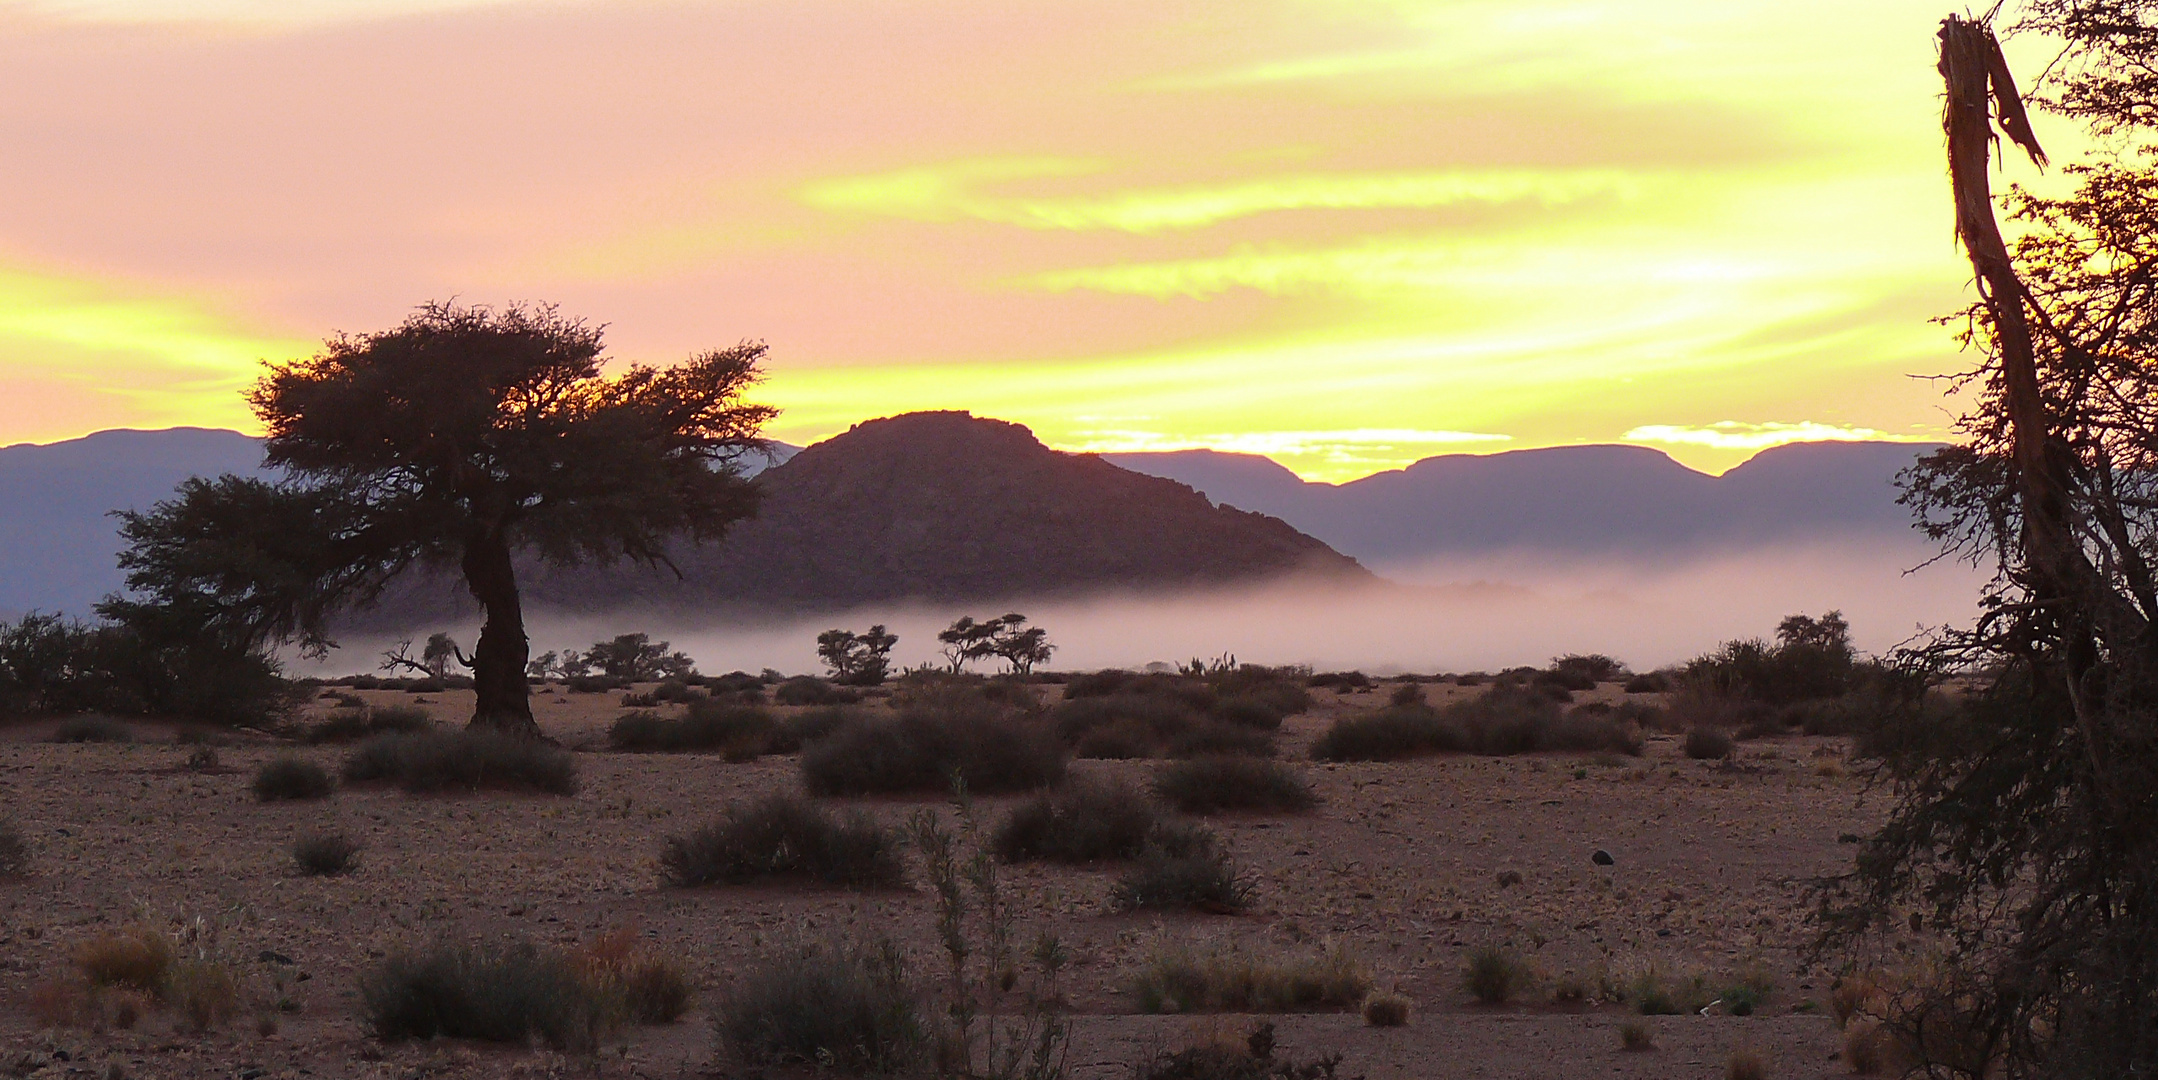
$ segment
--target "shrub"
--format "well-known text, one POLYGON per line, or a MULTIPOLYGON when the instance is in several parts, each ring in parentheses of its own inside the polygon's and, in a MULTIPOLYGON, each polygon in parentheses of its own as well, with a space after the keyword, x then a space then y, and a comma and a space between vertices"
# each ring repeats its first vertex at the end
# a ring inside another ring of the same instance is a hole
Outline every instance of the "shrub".
POLYGON ((628 708, 648 708, 669 703, 692 703, 706 700, 708 696, 705 691, 694 688, 681 679, 667 679, 643 694, 625 694, 620 704, 628 708))
POLYGON ((1014 807, 995 832, 991 846, 998 857, 1008 862, 1043 860, 1077 863, 1137 857, 1158 822, 1153 808, 1142 794, 1121 784, 1074 781, 1054 793, 1038 796, 1014 807))
POLYGON ((1654 1050, 1654 1045, 1652 1031, 1647 1022, 1636 1019, 1622 1022, 1619 1027, 1620 1042, 1623 1050, 1631 1052, 1644 1052, 1654 1050))
POLYGON ((1465 732, 1441 720, 1437 712, 1425 706, 1396 706, 1339 718, 1312 744, 1310 754, 1315 761, 1389 761, 1444 752, 1463 752, 1469 749, 1465 732))
POLYGON ((569 959, 557 952, 519 943, 507 945, 436 945, 424 951, 396 953, 361 977, 362 1016, 369 1033, 385 1041, 449 1037, 521 1044, 536 1035, 557 1049, 590 1050, 610 1026, 609 1003, 580 977, 569 959))
POLYGON ((1411 681, 1398 686, 1389 695, 1389 704, 1398 707, 1427 705, 1427 697, 1421 684, 1411 681))
POLYGON ((1126 685, 1157 688, 1157 692, 1120 692, 1084 696, 1059 703, 1049 714, 1061 739, 1074 746, 1081 756, 1120 758, 1160 757, 1173 752, 1172 746, 1205 725, 1217 729, 1212 738, 1271 744, 1262 731, 1241 732, 1221 731, 1232 726, 1208 716, 1217 699, 1203 685, 1141 682, 1126 685), (1179 696, 1183 689, 1197 692, 1179 696))
POLYGON ((1157 945, 1126 985, 1141 1013, 1237 1012, 1249 1013, 1345 1010, 1357 1006, 1372 989, 1368 969, 1337 946, 1318 955, 1289 958, 1260 957, 1234 949, 1195 950, 1182 945, 1157 945))
POLYGON ((1249 730, 1254 733, 1270 733, 1279 729, 1286 715, 1275 703, 1255 694, 1220 699, 1211 711, 1214 722, 1249 730))
POLYGON ((238 981, 230 969, 221 964, 206 960, 183 960, 172 966, 163 989, 163 1000, 183 1018, 192 1030, 202 1032, 224 1024, 239 1014, 241 1005, 238 981))
POLYGON ((1631 676, 1622 686, 1623 693, 1632 694, 1665 693, 1671 689, 1671 678, 1663 672, 1650 672, 1631 676))
POLYGON ((1247 1035, 1242 1046, 1223 1041, 1209 1039, 1173 1052, 1158 1049, 1130 1069, 1134 1080, 1332 1080, 1343 1058, 1339 1052, 1300 1062, 1274 1057, 1274 1025, 1263 1022, 1247 1035))
POLYGON ((1475 698, 1435 710, 1425 705, 1401 704, 1339 719, 1312 745, 1313 759, 1332 761, 1386 761, 1433 754, 1465 752, 1499 756, 1535 752, 1610 752, 1638 754, 1642 745, 1633 725, 1640 714, 1638 710, 1621 711, 1600 705, 1586 705, 1565 713, 1553 699, 1532 689, 1502 683, 1475 698))
POLYGON ((1578 689, 1592 689, 1596 683, 1617 681, 1627 675, 1626 665, 1611 657, 1600 654, 1569 654, 1554 659, 1549 670, 1576 680, 1587 679, 1588 685, 1571 687, 1578 689))
POLYGON ((478 730, 463 729, 422 734, 377 736, 358 746, 344 762, 344 778, 349 782, 393 782, 409 793, 488 789, 525 790, 568 796, 577 791, 577 766, 571 753, 538 741, 478 730))
POLYGON ((16 877, 24 873, 28 866, 28 854, 27 845, 20 831, 8 820, 0 818, 0 878, 16 877))
POLYGON ((1688 732, 1684 744, 1684 753, 1689 759, 1700 760, 1726 759, 1735 751, 1735 742, 1729 734, 1708 727, 1696 727, 1688 732))
POLYGON ((1327 688, 1342 692, 1368 690, 1372 688, 1373 682, 1370 677, 1359 671, 1333 672, 1313 674, 1306 681, 1306 686, 1312 688, 1327 688))
POLYGON ((720 819, 684 837, 669 837, 660 858, 669 883, 681 887, 715 884, 738 885, 769 878, 802 879, 830 886, 858 888, 899 887, 905 883, 898 838, 858 812, 841 821, 820 807, 797 796, 774 795, 753 803, 730 803, 720 819))
POLYGON ((334 783, 328 773, 318 765, 293 756, 281 756, 264 764, 257 772, 252 787, 259 802, 326 799, 334 790, 334 783))
POLYGON ((419 733, 433 730, 435 723, 428 712, 416 706, 394 706, 378 708, 336 710, 322 721, 307 728, 301 735, 302 741, 311 744, 350 742, 386 733, 419 733))
POLYGON ((793 706, 854 704, 862 699, 860 693, 855 690, 835 687, 824 680, 809 676, 799 676, 785 680, 774 689, 772 695, 777 704, 793 706))
POLYGON ((1227 755, 1238 755, 1258 757, 1272 757, 1275 751, 1273 738, 1267 730, 1234 724, 1211 718, 1205 718, 1172 738, 1166 748, 1170 756, 1181 758, 1227 755))
POLYGON ((788 736, 797 748, 818 739, 825 738, 852 720, 863 718, 858 711, 836 706, 809 709, 785 720, 788 736))
POLYGON ((1050 786, 1062 779, 1065 769, 1064 749, 1045 725, 1011 716, 985 704, 942 712, 919 707, 909 708, 893 720, 855 719, 805 749, 801 762, 805 783, 812 795, 829 796, 950 791, 955 773, 972 793, 991 794, 1029 790, 1050 786))
POLYGON ((1727 1060, 1725 1073, 1727 1080, 1766 1080, 1768 1073, 1767 1060, 1759 1052, 1747 1049, 1741 1049, 1733 1052, 1727 1060))
POLYGON ((692 992, 687 977, 678 964, 642 948, 634 932, 625 929, 606 934, 578 950, 571 959, 581 981, 603 999, 612 1002, 616 1011, 637 1024, 668 1024, 676 1022, 687 1010, 692 992))
POLYGON ((700 700, 692 703, 682 719, 667 719, 646 710, 623 715, 609 729, 609 742, 614 750, 646 752, 723 751, 730 760, 750 760, 767 753, 791 753, 800 748, 800 738, 765 708, 700 700))
POLYGON ((173 943, 166 935, 146 925, 134 924, 80 943, 73 951, 72 958, 76 967, 93 986, 130 988, 152 995, 161 994, 176 958, 173 943))
POLYGON ((1464 986, 1475 1000, 1485 1005, 1499 1005, 1507 1003, 1526 989, 1530 981, 1530 973, 1524 964, 1510 952, 1494 947, 1487 946, 1473 950, 1469 955, 1464 973, 1464 986))
POLYGON ((352 869, 354 858, 361 849, 359 843, 340 833, 318 833, 305 836, 295 843, 292 852, 296 864, 303 874, 309 876, 333 876, 345 873, 352 869))
POLYGON ((1316 796, 1297 772, 1274 761, 1244 756, 1208 756, 1177 762, 1159 770, 1153 787, 1158 796, 1185 813, 1207 814, 1235 810, 1294 812, 1308 810, 1317 804, 1316 796))
POLYGON ((195 747, 190 751, 185 763, 187 769, 194 772, 214 772, 220 768, 220 757, 215 748, 205 745, 195 747))
POLYGON ((804 1064, 855 1072, 896 1073, 920 1060, 926 1043, 924 1025, 897 948, 888 945, 874 952, 809 948, 771 959, 750 971, 715 1010, 715 1032, 740 1060, 749 1065, 804 1064))
POLYGON ((1389 992, 1374 992, 1365 998, 1360 1009, 1363 1018, 1368 1025, 1375 1027, 1398 1027, 1407 1025, 1412 1004, 1406 996, 1389 992))
MULTIPOLYGON (((1206 685, 1222 699, 1254 702, 1283 717, 1304 712, 1312 706, 1312 699, 1305 685, 1309 675, 1308 669, 1281 667, 1272 668, 1256 665, 1239 665, 1209 672, 1206 685)), ((1278 718, 1269 728, 1279 725, 1278 718)))
POLYGON ((135 741, 132 728, 120 721, 105 716, 82 716, 65 720, 55 730, 50 742, 66 744, 95 743, 123 743, 135 741))
POLYGON ((1150 843, 1111 891, 1112 905, 1119 910, 1158 909, 1193 909, 1218 913, 1237 913, 1247 907, 1255 891, 1254 885, 1237 871, 1228 853, 1212 841, 1181 851, 1150 843))

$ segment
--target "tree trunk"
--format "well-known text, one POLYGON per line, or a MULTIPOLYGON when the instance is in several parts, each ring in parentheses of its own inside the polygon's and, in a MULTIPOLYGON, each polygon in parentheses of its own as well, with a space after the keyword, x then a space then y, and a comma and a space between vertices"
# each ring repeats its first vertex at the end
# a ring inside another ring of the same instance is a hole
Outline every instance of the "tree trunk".
POLYGON ((501 532, 492 531, 469 538, 462 563, 468 588, 484 609, 485 621, 471 660, 477 702, 469 726, 537 739, 542 737, 531 712, 526 672, 529 650, 510 550, 501 532))

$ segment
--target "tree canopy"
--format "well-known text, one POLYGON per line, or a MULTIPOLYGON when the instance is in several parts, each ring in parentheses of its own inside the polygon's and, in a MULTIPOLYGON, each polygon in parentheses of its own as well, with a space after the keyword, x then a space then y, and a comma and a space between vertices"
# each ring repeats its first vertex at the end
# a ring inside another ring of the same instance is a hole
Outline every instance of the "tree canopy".
POLYGON ((333 336, 313 358, 273 365, 248 398, 267 432, 265 464, 284 473, 278 484, 230 476, 184 484, 177 498, 123 521, 129 587, 148 604, 193 610, 222 632, 257 641, 292 640, 320 649, 336 613, 372 602, 391 578, 413 566, 456 569, 486 615, 471 661, 478 698, 472 723, 534 733, 525 681, 528 650, 513 559, 524 552, 561 565, 629 559, 669 567, 670 543, 714 538, 756 509, 756 488, 740 475, 743 458, 764 448, 758 433, 776 410, 742 401, 767 350, 757 342, 706 352, 670 368, 630 364, 614 375, 603 372, 602 330, 547 307, 486 308, 434 302, 386 332, 333 336))

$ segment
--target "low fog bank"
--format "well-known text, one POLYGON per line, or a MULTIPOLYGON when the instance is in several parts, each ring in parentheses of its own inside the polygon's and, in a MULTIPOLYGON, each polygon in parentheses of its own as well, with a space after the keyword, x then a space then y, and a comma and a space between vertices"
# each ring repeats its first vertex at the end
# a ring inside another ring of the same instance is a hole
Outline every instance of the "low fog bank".
MULTIPOLYGON (((1047 629, 1057 650, 1050 667, 1061 670, 1128 667, 1233 654, 1239 661, 1380 673, 1494 670, 1573 652, 1604 652, 1643 670, 1691 658, 1733 637, 1767 636, 1786 613, 1844 611, 1860 649, 1878 654, 1938 626, 1970 622, 1987 574, 1955 561, 1917 568, 1929 551, 1916 541, 1891 545, 1814 544, 1709 557, 1653 569, 1518 554, 1375 568, 1389 583, 1363 588, 1287 584, 1201 594, 889 607, 732 625, 625 611, 602 617, 534 613, 530 625, 533 652, 579 648, 620 633, 646 632, 688 653, 706 673, 772 668, 789 673, 820 671, 813 640, 823 629, 883 623, 900 637, 893 659, 907 666, 937 660, 935 634, 960 615, 991 616, 1016 609, 1047 629)), ((387 640, 353 638, 322 663, 293 661, 295 674, 371 673, 387 640)), ((442 628, 470 646, 477 623, 442 628)))

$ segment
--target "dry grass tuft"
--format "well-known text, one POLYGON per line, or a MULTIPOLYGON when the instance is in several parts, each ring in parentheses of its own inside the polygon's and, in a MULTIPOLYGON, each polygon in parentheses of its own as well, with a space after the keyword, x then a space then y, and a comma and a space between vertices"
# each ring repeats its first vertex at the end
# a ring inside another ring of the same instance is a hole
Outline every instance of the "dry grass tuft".
POLYGON ((173 943, 168 936, 146 925, 134 924, 80 943, 73 952, 72 959, 77 969, 92 986, 129 988, 153 995, 161 993, 176 959, 173 943))
POLYGON ((1471 951, 1464 972, 1464 985, 1474 999, 1481 1004, 1492 1005, 1505 1004, 1526 991, 1532 981, 1531 972, 1519 958, 1506 950, 1487 946, 1471 951))
POLYGON ((1370 994, 1371 979, 1367 968, 1337 946, 1315 956, 1289 957, 1258 956, 1234 948, 1197 950, 1184 945, 1158 942, 1137 973, 1128 980, 1127 988, 1142 1013, 1238 1012, 1243 1013, 1330 1011, 1354 1008, 1370 994))
POLYGON ((1768 1073, 1768 1063, 1764 1055, 1751 1049, 1742 1049, 1733 1052, 1727 1060, 1725 1071, 1726 1080, 1766 1080, 1768 1073))
POLYGON ((1365 998, 1361 1007, 1361 1014, 1368 1025, 1375 1027, 1399 1027, 1408 1024, 1412 1004, 1406 996, 1390 992, 1374 992, 1365 998))
POLYGON ((1655 1049, 1652 1030, 1647 1021, 1635 1019, 1622 1022, 1619 1028, 1620 1043, 1623 1050, 1630 1052, 1647 1052, 1655 1049))

